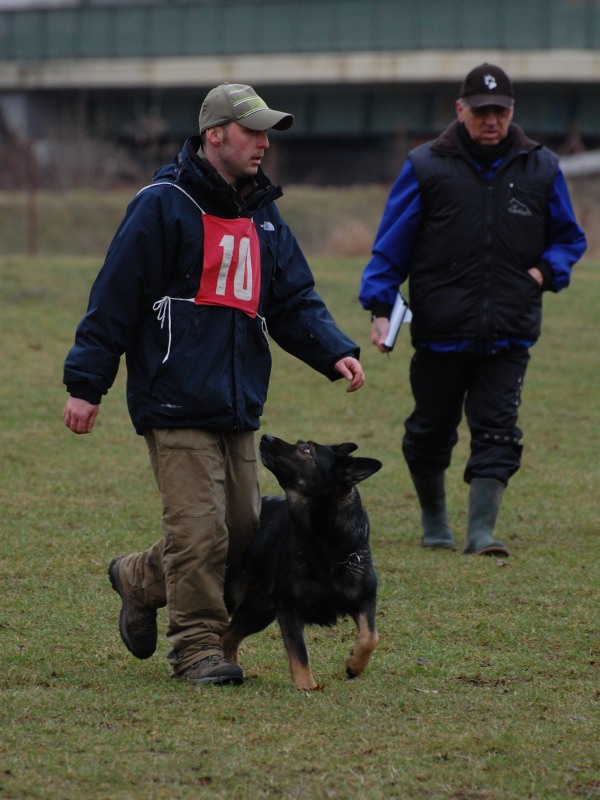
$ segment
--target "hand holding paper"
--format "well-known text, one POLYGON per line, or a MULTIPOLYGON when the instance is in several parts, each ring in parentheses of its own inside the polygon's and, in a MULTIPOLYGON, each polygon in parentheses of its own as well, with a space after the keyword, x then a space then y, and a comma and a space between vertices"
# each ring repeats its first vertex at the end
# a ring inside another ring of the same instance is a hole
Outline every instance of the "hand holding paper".
POLYGON ((398 291, 391 314, 389 330, 386 338, 383 344, 391 351, 394 347, 400 328, 403 323, 410 323, 412 319, 412 314, 400 290, 398 291))

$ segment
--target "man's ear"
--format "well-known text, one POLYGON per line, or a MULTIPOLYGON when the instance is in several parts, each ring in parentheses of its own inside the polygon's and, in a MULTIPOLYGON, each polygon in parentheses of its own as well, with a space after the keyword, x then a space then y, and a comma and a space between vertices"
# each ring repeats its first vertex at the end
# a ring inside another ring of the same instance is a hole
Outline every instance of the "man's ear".
POLYGON ((219 125, 208 128, 205 132, 206 140, 213 146, 218 146, 221 144, 223 136, 223 126, 219 125))

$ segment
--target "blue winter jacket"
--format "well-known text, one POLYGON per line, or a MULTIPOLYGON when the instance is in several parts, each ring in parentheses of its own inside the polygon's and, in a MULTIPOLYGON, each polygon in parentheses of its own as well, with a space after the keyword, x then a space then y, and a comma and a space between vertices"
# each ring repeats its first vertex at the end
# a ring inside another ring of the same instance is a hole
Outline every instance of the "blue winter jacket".
POLYGON ((140 191, 130 204, 92 288, 87 313, 78 325, 74 344, 65 361, 64 380, 70 395, 98 404, 114 382, 123 352, 126 356, 128 408, 137 433, 152 428, 198 428, 222 430, 257 430, 267 393, 271 368, 270 337, 281 347, 333 381, 340 377, 333 365, 345 355, 359 356, 359 347, 340 331, 315 289, 313 275, 295 239, 274 203, 283 192, 270 184, 261 170, 245 191, 236 192, 198 154, 200 137, 190 138, 178 158, 155 173, 152 184, 140 191), (194 304, 202 270, 203 228, 202 211, 222 218, 251 217, 256 225, 261 252, 261 288, 257 317, 230 307, 194 304))

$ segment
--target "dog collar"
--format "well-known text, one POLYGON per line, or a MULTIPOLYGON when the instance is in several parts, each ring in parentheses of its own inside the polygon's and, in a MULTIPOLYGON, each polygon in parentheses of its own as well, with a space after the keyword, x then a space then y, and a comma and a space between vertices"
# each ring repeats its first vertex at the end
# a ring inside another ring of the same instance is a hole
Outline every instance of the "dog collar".
POLYGON ((359 554, 355 552, 350 554, 345 561, 339 563, 339 565, 345 565, 356 566, 360 565, 362 560, 359 554))

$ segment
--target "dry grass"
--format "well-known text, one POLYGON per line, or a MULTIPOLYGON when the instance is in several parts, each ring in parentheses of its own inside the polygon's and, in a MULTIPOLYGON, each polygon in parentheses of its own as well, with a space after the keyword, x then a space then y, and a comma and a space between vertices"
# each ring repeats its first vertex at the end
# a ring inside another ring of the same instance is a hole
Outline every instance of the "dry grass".
MULTIPOLYGON (((0 193, 0 255, 35 253, 51 255, 96 256, 105 252, 129 202, 139 187, 117 191, 94 192, 81 190, 57 193, 41 192, 33 199, 21 193, 0 193)), ((278 204, 306 254, 336 257, 366 257, 370 251, 389 189, 381 185, 345 187, 326 187, 296 186, 284 187, 285 194, 278 204)), ((587 233, 589 244, 588 258, 600 257, 600 177, 574 179, 571 183, 572 198, 579 219, 587 233)))
MULTIPOLYGON (((105 252, 129 202, 135 193, 134 189, 97 193, 78 191, 59 193, 40 192, 34 199, 20 193, 0 193, 0 255, 35 253, 81 256, 95 256, 105 252)), ((380 186, 370 186, 359 189, 315 189, 311 187, 290 187, 278 204, 306 253, 339 256, 361 255, 369 253, 388 189, 380 186)))

